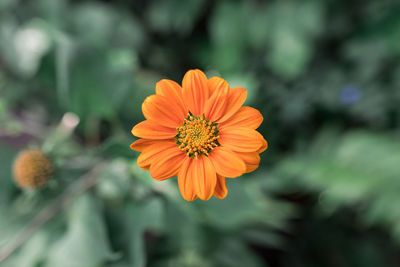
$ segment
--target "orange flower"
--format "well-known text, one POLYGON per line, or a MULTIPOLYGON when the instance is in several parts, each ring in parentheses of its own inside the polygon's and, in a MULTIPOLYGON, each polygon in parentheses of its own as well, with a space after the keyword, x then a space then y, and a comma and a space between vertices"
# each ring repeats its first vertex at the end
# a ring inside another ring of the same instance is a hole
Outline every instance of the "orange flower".
POLYGON ((252 172, 258 167, 260 160, 259 154, 267 148, 267 142, 260 133, 256 131, 263 119, 259 111, 250 107, 242 106, 247 96, 247 91, 241 87, 230 88, 228 84, 224 79, 217 77, 207 79, 204 73, 199 70, 190 70, 185 75, 182 82, 182 87, 174 81, 163 79, 156 84, 156 94, 147 97, 141 107, 146 120, 133 127, 132 134, 142 139, 138 140, 131 145, 131 149, 142 152, 137 160, 139 166, 145 170, 149 170, 152 177, 158 182, 178 175, 178 185, 183 198, 188 201, 193 201, 198 197, 203 200, 207 200, 213 195, 219 198, 225 198, 228 192, 225 179, 237 177, 245 173, 252 172))

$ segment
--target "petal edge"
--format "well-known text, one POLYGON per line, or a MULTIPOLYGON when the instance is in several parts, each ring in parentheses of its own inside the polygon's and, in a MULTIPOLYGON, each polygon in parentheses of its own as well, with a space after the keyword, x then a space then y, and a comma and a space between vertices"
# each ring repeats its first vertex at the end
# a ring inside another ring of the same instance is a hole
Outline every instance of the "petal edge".
POLYGON ((185 75, 182 82, 183 94, 183 98, 190 112, 197 116, 202 115, 204 108, 205 104, 209 97, 209 91, 207 83, 207 79, 205 75, 202 71, 196 69, 194 70, 189 70, 185 75))
POLYGON ((167 127, 160 125, 153 121, 147 120, 145 120, 135 125, 132 129, 132 134, 140 138, 147 139, 168 139, 173 138, 176 134, 176 129, 167 127))

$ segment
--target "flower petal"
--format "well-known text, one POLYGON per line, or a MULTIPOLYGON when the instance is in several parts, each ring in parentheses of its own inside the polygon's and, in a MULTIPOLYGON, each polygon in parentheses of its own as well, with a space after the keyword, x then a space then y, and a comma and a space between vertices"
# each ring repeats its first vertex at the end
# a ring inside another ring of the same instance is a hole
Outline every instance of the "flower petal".
POLYGON ((167 98, 168 98, 168 102, 175 106, 176 106, 181 109, 185 116, 186 114, 187 116, 188 110, 185 103, 183 99, 183 92, 181 86, 177 83, 171 80, 165 79, 162 80, 156 83, 156 93, 157 95, 161 95, 167 98))
POLYGON ((190 167, 193 160, 192 158, 188 157, 186 157, 184 161, 178 174, 178 185, 181 193, 184 199, 188 201, 192 201, 196 199, 198 197, 197 196, 194 190, 193 180, 191 175, 193 175, 189 171, 189 167, 190 167))
POLYGON ((213 89, 209 88, 214 92, 211 96, 207 101, 205 105, 204 112, 206 118, 211 121, 215 121, 222 117, 228 102, 229 90, 229 86, 227 82, 221 78, 217 77, 213 77, 212 80, 215 82, 211 82, 213 89))
POLYGON ((226 86, 225 83, 229 86, 225 80, 217 76, 215 76, 207 80, 207 84, 209 89, 210 95, 211 97, 215 91, 221 88, 226 86))
POLYGON ((230 126, 243 127, 254 129, 257 129, 261 124, 263 120, 263 116, 261 114, 258 110, 251 107, 245 106, 240 108, 238 112, 237 112, 230 118, 224 122, 219 125, 219 128, 230 127, 230 126))
POLYGON ((208 157, 201 157, 197 158, 194 158, 190 167, 189 168, 189 173, 191 176, 196 194, 198 195, 200 199, 204 200, 208 200, 213 194, 215 189, 216 183, 216 173, 215 169, 213 165, 208 157))
POLYGON ((220 199, 224 199, 226 196, 228 192, 226 184, 226 178, 222 176, 218 175, 217 176, 217 181, 214 193, 213 195, 218 198, 220 199))
POLYGON ((209 158, 213 164, 217 173, 222 176, 232 178, 237 177, 243 174, 246 170, 246 166, 243 160, 235 153, 229 149, 221 146, 222 147, 217 147, 213 149, 209 156, 209 158))
MULTIPOLYGON (((142 139, 138 139, 138 140, 131 144, 130 147, 133 150, 141 152, 149 146, 157 143, 167 141, 165 140, 160 140, 142 139)), ((171 141, 173 141, 172 139, 171 141)))
POLYGON ((180 125, 183 121, 185 117, 184 109, 179 105, 175 102, 170 102, 170 99, 164 96, 160 95, 151 95, 144 100, 142 107, 143 114, 145 118, 149 120, 156 121, 157 123, 166 127, 175 128, 180 125))
POLYGON ((258 150, 262 147, 264 139, 260 133, 255 130, 247 128, 239 127, 227 127, 220 130, 219 134, 220 136, 218 140, 221 146, 226 147, 234 151, 243 152, 254 152, 258 150))
POLYGON ((133 135, 141 138, 150 139, 168 139, 173 138, 176 134, 176 129, 167 127, 160 125, 156 122, 148 120, 146 120, 139 123, 133 127, 132 132, 133 135))
POLYGON ((257 153, 261 153, 265 151, 268 147, 268 145, 267 141, 263 138, 263 143, 261 147, 257 152, 257 153))
POLYGON ((225 121, 235 114, 240 108, 244 103, 247 97, 247 90, 241 87, 236 87, 231 89, 229 95, 228 99, 228 103, 225 109, 224 116, 215 122, 220 123, 221 123, 225 121))
POLYGON ((176 145, 174 148, 167 149, 163 151, 156 155, 150 167, 150 173, 153 178, 160 181, 176 176, 177 176, 182 164, 186 157, 185 153, 176 145))
POLYGON ((258 168, 260 161, 260 157, 258 152, 236 152, 237 155, 245 162, 246 166, 246 173, 252 172, 253 171, 258 168))
POLYGON ((162 142, 159 142, 149 146, 145 149, 143 151, 139 156, 137 160, 138 165, 142 168, 148 170, 151 164, 155 162, 160 155, 160 154, 165 155, 166 155, 177 148, 177 144, 175 142, 171 141, 166 141, 162 142))
POLYGON ((207 79, 205 75, 202 71, 198 70, 189 70, 185 75, 182 82, 183 92, 183 97, 186 104, 190 112, 196 116, 202 115, 204 111, 204 107, 206 102, 209 97, 209 91, 207 83, 207 79))

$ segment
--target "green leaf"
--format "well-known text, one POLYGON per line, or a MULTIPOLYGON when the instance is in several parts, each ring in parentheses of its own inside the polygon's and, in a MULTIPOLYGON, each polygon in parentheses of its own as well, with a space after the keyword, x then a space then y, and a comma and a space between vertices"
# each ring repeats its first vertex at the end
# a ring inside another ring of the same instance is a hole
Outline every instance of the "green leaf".
POLYGON ((69 18, 76 32, 79 36, 80 40, 87 42, 94 46, 101 46, 106 45, 109 38, 114 29, 114 24, 117 17, 117 13, 113 9, 99 3, 95 2, 88 2, 80 5, 76 5, 70 14, 69 18))
POLYGON ((298 75, 303 71, 305 66, 308 62, 311 56, 311 48, 307 40, 297 34, 293 31, 287 29, 283 29, 275 33, 272 45, 271 50, 266 57, 267 62, 273 70, 284 77, 289 79, 294 78, 298 75))
POLYGON ((127 101, 127 96, 131 91, 133 84, 132 74, 136 67, 136 54, 130 50, 124 49, 112 49, 108 50, 98 49, 88 49, 82 46, 74 55, 76 59, 70 67, 71 71, 70 102, 69 107, 82 118, 86 119, 91 116, 96 116, 104 118, 109 118, 117 114, 123 103, 127 101))
POLYGON ((15 7, 18 3, 18 1, 16 0, 0 0, 0 11, 6 11, 10 9, 15 7))
POLYGON ((217 45, 224 46, 228 45, 242 47, 245 43, 245 39, 243 35, 246 33, 246 26, 245 19, 246 21, 245 9, 248 9, 245 2, 224 1, 219 4, 216 9, 211 20, 210 28, 211 40, 217 45))
POLYGON ((101 173, 101 176, 98 183, 96 187, 97 191, 102 198, 111 202, 116 203, 122 203, 126 195, 128 195, 131 185, 130 183, 131 181, 129 174, 129 169, 126 160, 122 158, 111 160, 109 164, 105 165, 101 173))
POLYGON ((281 1, 274 4, 269 11, 272 20, 271 22, 274 26, 271 35, 271 49, 266 56, 266 63, 276 72, 286 79, 291 79, 295 78, 302 73, 312 56, 313 48, 312 42, 321 29, 322 25, 322 8, 318 1, 307 1, 303 3, 292 1, 281 1))
POLYGON ((39 265, 47 254, 48 249, 50 245, 50 233, 44 229, 34 234, 34 236, 29 239, 18 252, 6 261, 7 266, 12 266, 19 267, 17 266, 30 267, 35 267, 39 265))
POLYGON ((153 198, 148 201, 143 203, 130 203, 126 208, 127 228, 128 232, 129 252, 129 256, 132 266, 139 267, 146 266, 147 259, 146 258, 146 252, 143 235, 145 230, 161 230, 163 225, 163 206, 161 200, 157 198, 153 198))
POLYGON ((215 226, 225 230, 232 230, 237 229, 245 225, 257 222, 262 222, 276 228, 284 227, 286 221, 293 213, 292 208, 284 203, 262 195, 261 188, 256 180, 252 182, 242 180, 240 181, 232 181, 227 178, 227 185, 229 192, 226 198, 222 200, 214 198, 209 200, 208 202, 196 202, 205 216, 206 221, 215 226))
POLYGON ((230 238, 225 240, 219 249, 216 253, 216 258, 217 266, 226 267, 240 267, 244 266, 249 267, 268 266, 248 247, 244 243, 239 240, 234 238, 230 238))
POLYGON ((49 252, 48 258, 45 266, 52 267, 52 266, 67 267, 96 267, 104 263, 109 260, 113 259, 113 255, 111 251, 103 219, 101 215, 101 211, 94 197, 89 194, 86 194, 76 199, 68 215, 67 231, 64 236, 53 245, 49 252))
POLYGON ((320 192, 319 207, 323 214, 331 214, 338 208, 344 206, 353 206, 359 210, 365 223, 390 225, 394 236, 399 239, 399 223, 400 213, 396 204, 400 199, 398 193, 400 186, 399 174, 400 170, 400 145, 393 137, 365 132, 352 132, 338 138, 332 137, 332 132, 328 131, 316 140, 306 157, 303 150, 300 156, 283 161, 278 168, 278 177, 289 179, 288 184, 295 182, 302 184, 306 189, 320 192))
POLYGON ((180 34, 184 34, 188 33, 192 29, 202 7, 205 1, 199 0, 186 1, 172 0, 161 0, 153 3, 149 8, 147 14, 150 26, 158 31, 165 32, 176 32, 180 34))

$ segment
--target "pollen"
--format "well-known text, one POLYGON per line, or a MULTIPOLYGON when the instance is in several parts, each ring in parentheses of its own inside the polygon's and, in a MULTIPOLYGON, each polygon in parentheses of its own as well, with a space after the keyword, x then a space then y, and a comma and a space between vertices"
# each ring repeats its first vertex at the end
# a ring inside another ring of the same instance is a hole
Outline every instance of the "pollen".
POLYGON ((182 149, 189 156, 193 158, 204 155, 208 156, 211 151, 216 147, 221 146, 218 142, 219 134, 218 125, 215 123, 205 119, 204 115, 200 116, 194 116, 190 111, 188 115, 185 119, 181 126, 177 127, 177 134, 175 137, 177 143, 180 149, 182 149))

